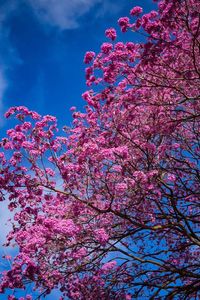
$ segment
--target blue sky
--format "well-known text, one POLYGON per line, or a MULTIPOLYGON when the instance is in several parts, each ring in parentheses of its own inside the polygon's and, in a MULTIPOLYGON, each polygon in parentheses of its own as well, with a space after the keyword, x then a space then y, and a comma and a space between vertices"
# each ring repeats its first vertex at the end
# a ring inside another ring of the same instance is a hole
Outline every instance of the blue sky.
MULTIPOLYGON (((69 108, 74 105, 81 109, 84 105, 81 95, 86 89, 85 83, 83 58, 86 51, 91 50, 98 52, 101 44, 106 39, 104 35, 105 29, 113 26, 117 26, 117 21, 120 16, 127 15, 132 7, 138 4, 144 7, 147 12, 152 6, 151 0, 80 0, 0 0, 0 101, 1 127, 8 126, 3 119, 3 114, 10 106, 17 105, 24 105, 36 110, 42 114, 51 114, 56 115, 62 124, 69 124, 70 120, 69 108)), ((139 38, 136 34, 131 33, 131 39, 136 40, 139 38)))
MULTIPOLYGON (((3 115, 10 106, 23 105, 37 111, 41 114, 50 114, 55 115, 58 119, 60 126, 66 125, 70 125, 71 119, 71 114, 68 109, 72 106, 76 106, 79 110, 83 110, 85 104, 80 95, 86 90, 83 59, 86 51, 90 50, 98 52, 102 43, 106 40, 104 33, 106 28, 112 27, 116 27, 119 33, 118 40, 126 38, 133 41, 139 41, 140 37, 135 33, 129 33, 125 36, 121 34, 117 22, 119 17, 128 15, 130 10, 134 6, 139 5, 143 7, 146 12, 155 7, 151 0, 30 0, 0 0, 0 117, 1 137, 5 136, 5 132, 12 125, 9 121, 4 119, 3 115)), ((8 214, 5 210, 5 205, 0 207, 0 215, 2 228, 0 239, 1 245, 5 235, 4 224, 8 214)), ((7 296, 0 295, 0 300, 7 299, 7 296)), ((54 295, 47 299, 56 299, 54 295)))

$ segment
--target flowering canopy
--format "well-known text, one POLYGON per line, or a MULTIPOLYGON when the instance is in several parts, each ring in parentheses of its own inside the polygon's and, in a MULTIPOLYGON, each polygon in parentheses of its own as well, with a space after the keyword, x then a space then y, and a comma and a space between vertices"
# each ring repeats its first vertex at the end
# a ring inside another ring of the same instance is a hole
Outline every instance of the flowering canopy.
POLYGON ((19 121, 15 128, 8 130, 7 137, 2 140, 0 157, 1 163, 0 183, 2 200, 9 198, 9 209, 15 211, 13 229, 8 236, 6 246, 15 241, 19 248, 19 254, 12 260, 12 268, 2 274, 1 289, 2 294, 8 288, 24 288, 28 282, 34 282, 36 290, 40 288, 45 295, 58 287, 64 296, 74 300, 89 299, 167 299, 197 299, 200 295, 200 264, 199 260, 200 248, 200 208, 199 203, 200 177, 199 151, 200 147, 200 5, 199 0, 158 0, 158 10, 143 15, 140 7, 133 8, 130 13, 130 17, 119 18, 119 22, 122 32, 129 30, 136 31, 147 37, 145 43, 115 42, 116 30, 111 28, 106 31, 106 36, 112 41, 102 44, 100 53, 87 52, 84 61, 90 66, 86 68, 86 80, 90 89, 84 93, 83 97, 87 104, 85 113, 80 113, 73 107, 73 127, 65 129, 66 135, 58 136, 56 120, 53 116, 41 116, 23 107, 14 107, 7 112, 6 117, 15 116, 19 121))

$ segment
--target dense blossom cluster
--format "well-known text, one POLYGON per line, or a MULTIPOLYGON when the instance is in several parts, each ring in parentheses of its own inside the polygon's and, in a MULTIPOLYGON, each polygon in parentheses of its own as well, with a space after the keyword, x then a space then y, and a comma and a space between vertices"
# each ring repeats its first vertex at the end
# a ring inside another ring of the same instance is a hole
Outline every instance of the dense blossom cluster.
POLYGON ((106 30, 106 35, 112 42, 102 44, 100 53, 86 52, 84 62, 91 65, 86 68, 86 80, 90 90, 84 93, 83 97, 87 104, 85 113, 80 113, 73 107, 73 127, 66 129, 66 135, 59 136, 55 118, 51 116, 41 116, 23 107, 12 108, 7 112, 6 117, 15 116, 19 121, 15 128, 8 130, 7 135, 1 142, 0 165, 0 175, 1 199, 9 198, 9 209, 15 212, 12 231, 8 235, 6 246, 16 242, 20 251, 12 261, 12 268, 2 274, 0 288, 1 294, 7 289, 24 288, 27 283, 31 282, 46 295, 57 287, 63 294, 62 299, 82 300, 115 299, 196 299, 200 296, 200 235, 200 208, 199 204, 200 176, 200 7, 199 0, 158 0, 158 10, 143 15, 140 7, 133 8, 130 13, 130 17, 119 18, 119 22, 122 32, 133 29, 146 36, 146 43, 114 42, 117 33, 113 28, 106 30))

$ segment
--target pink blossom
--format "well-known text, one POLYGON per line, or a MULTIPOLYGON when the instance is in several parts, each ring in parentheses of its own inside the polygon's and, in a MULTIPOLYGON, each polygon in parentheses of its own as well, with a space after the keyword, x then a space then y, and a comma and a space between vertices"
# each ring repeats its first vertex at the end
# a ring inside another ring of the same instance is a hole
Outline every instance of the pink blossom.
POLYGON ((109 237, 109 236, 106 232, 104 228, 99 228, 101 229, 96 229, 95 232, 95 237, 98 241, 100 244, 104 244, 108 241, 109 237))
POLYGON ((115 188, 117 192, 117 193, 122 194, 125 192, 126 192, 127 188, 127 184, 125 183, 119 183, 117 184, 116 184, 115 188))
POLYGON ((176 176, 173 174, 168 174, 168 176, 167 177, 169 181, 174 182, 176 181, 176 176))
POLYGON ((93 60, 95 56, 95 52, 91 51, 87 52, 86 53, 84 59, 84 63, 87 64, 88 64, 93 60))
POLYGON ((91 99, 91 92, 89 91, 87 91, 82 94, 82 98, 87 101, 90 99, 91 99))
POLYGON ((113 42, 115 40, 117 36, 116 31, 114 28, 110 28, 105 31, 106 36, 112 40, 113 42))
POLYGON ((101 47, 101 51, 105 54, 107 54, 112 50, 113 46, 112 44, 108 43, 103 43, 101 47))
POLYGON ((116 165, 112 167, 112 170, 117 172, 121 172, 122 170, 122 166, 118 165, 116 165))
POLYGON ((73 105, 70 109, 70 111, 75 111, 76 109, 75 105, 74 107, 73 105))
POLYGON ((125 46, 123 42, 119 42, 115 44, 115 49, 118 50, 123 51, 125 48, 125 46))
POLYGON ((122 32, 126 32, 129 26, 129 18, 127 17, 123 17, 118 20, 118 24, 120 25, 122 32))
POLYGON ((143 12, 143 9, 141 7, 137 6, 135 6, 130 12, 131 15, 133 16, 137 16, 143 12))
POLYGON ((106 263, 102 266, 101 271, 102 269, 105 273, 111 270, 116 267, 117 263, 116 261, 111 261, 106 263))
POLYGON ((130 50, 135 50, 135 44, 131 42, 127 42, 126 45, 127 49, 130 50))
POLYGON ((50 176, 54 176, 55 174, 55 172, 50 168, 46 168, 45 170, 46 174, 48 174, 50 176))

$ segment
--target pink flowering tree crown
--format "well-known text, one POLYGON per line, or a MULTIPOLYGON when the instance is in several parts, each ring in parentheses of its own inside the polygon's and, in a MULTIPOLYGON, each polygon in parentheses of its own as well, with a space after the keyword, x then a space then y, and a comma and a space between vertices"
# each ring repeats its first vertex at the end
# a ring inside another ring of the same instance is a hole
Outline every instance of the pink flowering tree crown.
POLYGON ((8 235, 6 245, 17 244, 20 252, 11 260, 11 267, 1 275, 0 292, 4 293, 6 289, 24 288, 30 282, 45 295, 57 287, 63 293, 63 299, 81 300, 86 299, 114 299, 198 299, 200 295, 200 278, 199 265, 200 243, 200 209, 199 205, 200 175, 199 153, 200 147, 200 57, 199 53, 200 37, 200 3, 196 0, 175 1, 169 0, 158 1, 158 10, 143 15, 140 7, 132 8, 129 17, 120 18, 118 22, 123 33, 130 29, 147 37, 145 43, 123 42, 116 41, 117 35, 115 29, 111 28, 106 31, 106 35, 111 41, 103 43, 99 53, 87 52, 83 61, 88 65, 86 69, 86 82, 90 89, 82 95, 86 105, 86 113, 80 113, 73 107, 73 126, 63 133, 58 132, 55 118, 51 116, 41 116, 23 107, 14 107, 7 112, 6 117, 14 116, 18 119, 16 126, 8 131, 6 137, 1 141, 0 174, 1 200, 9 198, 9 209, 14 211, 13 229, 8 235))

